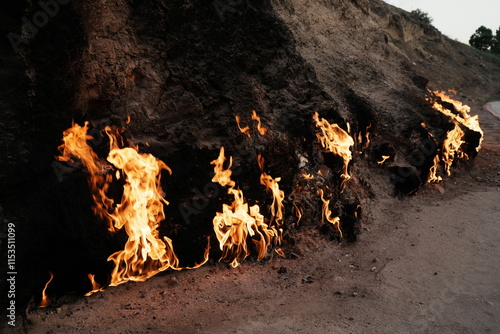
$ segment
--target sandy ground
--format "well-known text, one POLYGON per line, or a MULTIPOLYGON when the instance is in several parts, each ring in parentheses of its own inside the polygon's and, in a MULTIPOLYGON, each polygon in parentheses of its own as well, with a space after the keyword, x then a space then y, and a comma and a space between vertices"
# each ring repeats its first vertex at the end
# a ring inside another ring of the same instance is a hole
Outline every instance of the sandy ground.
MULTIPOLYGON (((28 333, 333 333, 500 333, 500 244, 500 175, 499 120, 484 109, 480 111, 481 122, 486 134, 483 149, 473 164, 461 168, 439 185, 429 185, 416 196, 402 200, 383 195, 362 204, 372 212, 357 243, 338 245, 326 240, 313 231, 301 231, 298 241, 302 254, 296 259, 275 258, 265 263, 244 263, 234 270, 220 264, 207 265, 197 270, 164 273, 142 283, 132 283, 110 288, 98 294, 66 302, 59 301, 60 306, 28 311, 28 333)), ((21 332, 21 320, 16 328, 21 332)))

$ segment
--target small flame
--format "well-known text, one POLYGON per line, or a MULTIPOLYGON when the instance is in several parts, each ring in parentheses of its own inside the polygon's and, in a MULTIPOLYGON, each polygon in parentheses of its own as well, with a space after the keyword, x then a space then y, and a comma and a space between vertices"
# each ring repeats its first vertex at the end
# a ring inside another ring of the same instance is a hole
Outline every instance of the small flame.
POLYGON ((259 116, 257 116, 257 114, 255 110, 252 110, 252 120, 256 120, 258 122, 257 127, 258 132, 263 136, 266 134, 267 130, 267 128, 266 128, 261 125, 261 121, 259 116))
POLYGON ((365 145, 365 149, 369 149, 368 148, 371 142, 370 139, 370 134, 369 130, 372 126, 371 122, 367 127, 366 129, 365 136, 366 141, 365 145))
POLYGON ((39 308, 43 308, 48 306, 49 304, 50 306, 50 301, 46 292, 47 289, 49 284, 50 284, 54 277, 53 273, 51 272, 49 272, 50 276, 50 278, 46 284, 42 292, 42 297, 39 308))
MULTIPOLYGON (((257 131, 263 136, 267 133, 268 129, 262 126, 261 120, 259 116, 257 114, 255 110, 252 110, 252 114, 251 119, 257 121, 257 131)), ((241 126, 241 120, 240 116, 236 115, 235 117, 237 125, 240 131, 248 137, 250 138, 251 136, 250 132, 250 128, 251 127, 247 126, 243 128, 241 126)))
POLYGON ((381 166, 382 165, 384 164, 386 160, 390 158, 390 156, 387 156, 383 155, 382 158, 382 160, 377 162, 377 164, 381 166))
POLYGON ((250 128, 251 127, 247 126, 243 128, 242 128, 240 124, 241 120, 240 116, 236 115, 235 118, 237 125, 240 131, 241 132, 246 135, 248 136, 246 137, 251 137, 250 132, 250 128))
POLYGON ((427 182, 431 183, 438 182, 442 181, 442 177, 438 176, 437 173, 439 165, 440 159, 439 155, 436 155, 433 160, 433 166, 430 168, 429 173, 428 181, 427 182))
POLYGON ((354 144, 353 138, 345 131, 336 124, 330 124, 326 119, 319 119, 319 114, 316 112, 313 117, 316 122, 316 126, 320 128, 322 133, 316 135, 322 146, 330 152, 343 158, 344 162, 342 178, 343 176, 342 189, 345 182, 350 179, 350 175, 348 173, 348 165, 352 158, 352 153, 350 149, 354 144))
POLYGON ((85 294, 84 296, 90 296, 95 293, 101 291, 103 291, 103 289, 100 285, 100 284, 95 281, 95 275, 89 273, 88 276, 89 279, 92 285, 92 290, 85 294))
POLYGON ((301 175, 304 179, 309 180, 314 179, 314 175, 311 174, 307 174, 303 172, 301 175))
POLYGON ((318 189, 318 193, 320 196, 323 203, 322 212, 322 219, 324 223, 325 217, 328 222, 329 222, 334 225, 334 226, 339 233, 341 238, 342 238, 342 232, 340 226, 340 218, 338 217, 331 217, 332 213, 329 207, 330 200, 328 200, 324 199, 324 193, 322 189, 318 189))
POLYGON ((232 157, 229 158, 229 165, 227 169, 224 169, 223 165, 226 160, 224 153, 224 147, 221 147, 219 157, 210 163, 214 165, 214 173, 213 182, 217 182, 223 186, 228 186, 228 193, 234 196, 234 201, 229 205, 223 203, 222 212, 217 212, 213 220, 214 231, 219 242, 220 248, 223 253, 220 259, 231 263, 230 264, 233 268, 238 266, 240 261, 244 260, 250 253, 247 244, 247 237, 251 237, 254 243, 258 253, 257 257, 258 261, 264 257, 272 241, 277 239, 279 235, 278 231, 264 223, 264 216, 260 214, 258 205, 249 206, 244 197, 243 192, 239 189, 235 189, 235 182, 230 178, 232 173, 230 169, 232 165, 232 157))
POLYGON ((294 203, 293 202, 293 206, 297 219, 296 226, 298 226, 300 221, 302 217, 302 212, 300 208, 294 203))
POLYGON ((282 250, 281 248, 276 248, 275 251, 280 257, 285 258, 286 258, 286 256, 282 250))

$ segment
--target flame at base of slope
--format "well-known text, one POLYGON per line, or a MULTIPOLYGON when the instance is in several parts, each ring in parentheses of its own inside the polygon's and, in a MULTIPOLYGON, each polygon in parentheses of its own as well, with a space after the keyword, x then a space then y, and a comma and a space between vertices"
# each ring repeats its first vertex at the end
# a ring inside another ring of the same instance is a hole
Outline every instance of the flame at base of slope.
POLYGON ((92 286, 92 290, 83 295, 86 296, 90 296, 95 293, 101 291, 103 291, 103 289, 95 280, 95 275, 89 273, 88 276, 92 286))
POLYGON ((42 292, 42 298, 40 303, 39 308, 44 308, 51 304, 46 291, 48 287, 52 280, 53 280, 54 276, 52 272, 49 272, 50 276, 49 280, 46 283, 42 292))
POLYGON ((484 137, 484 133, 480 126, 479 121, 479 116, 477 115, 471 116, 470 114, 471 108, 467 105, 465 105, 461 102, 450 97, 449 94, 456 93, 455 91, 451 91, 447 93, 443 91, 434 91, 428 90, 432 93, 438 97, 444 102, 451 103, 458 112, 458 115, 454 113, 449 109, 444 106, 437 101, 430 98, 428 100, 432 105, 434 109, 439 111, 445 115, 449 116, 451 119, 473 131, 480 133, 481 137, 478 145, 476 149, 478 153, 479 152, 484 137))
POLYGON ((323 203, 322 210, 322 217, 323 223, 326 220, 333 225, 339 234, 341 239, 342 237, 342 232, 340 226, 340 218, 338 217, 332 217, 332 213, 329 207, 330 202, 331 201, 324 198, 324 193, 322 189, 319 189, 318 192, 323 203))
POLYGON ((223 204, 222 208, 222 212, 217 212, 213 220, 214 231, 219 242, 222 253, 221 260, 229 262, 232 267, 237 267, 241 261, 245 259, 250 253, 247 243, 249 236, 254 243, 257 251, 257 259, 260 260, 265 256, 270 245, 277 242, 279 238, 279 232, 276 228, 268 226, 265 222, 258 205, 249 206, 241 190, 235 188, 235 183, 231 178, 232 171, 230 169, 232 165, 232 157, 229 158, 229 165, 227 169, 224 169, 223 165, 226 160, 224 153, 224 147, 221 147, 219 157, 210 163, 214 165, 214 170, 215 174, 212 181, 218 183, 223 186, 228 186, 228 194, 233 195, 234 201, 230 204, 223 204))
MULTIPOLYGON (((454 162, 463 159, 469 159, 469 156, 462 150, 462 146, 465 142, 464 140, 465 132, 462 130, 461 125, 480 134, 479 142, 476 151, 480 150, 484 134, 479 125, 478 115, 470 116, 470 107, 461 103, 461 102, 453 99, 444 92, 432 92, 443 101, 452 104, 459 114, 457 115, 437 101, 427 100, 432 103, 434 109, 439 111, 450 118, 454 125, 454 128, 446 133, 446 138, 443 140, 442 145, 433 161, 433 165, 429 172, 428 182, 438 182, 443 179, 437 174, 441 160, 444 165, 444 171, 447 176, 451 176, 451 168, 454 162)), ((428 130, 429 135, 434 138, 431 132, 428 130)), ((427 129, 426 124, 421 125, 427 129)))
POLYGON ((160 222, 165 219, 163 205, 168 203, 164 198, 164 194, 160 185, 160 175, 162 170, 172 171, 163 163, 150 154, 139 154, 137 147, 131 147, 119 148, 124 142, 117 129, 106 128, 106 133, 110 140, 110 150, 107 160, 109 164, 99 159, 87 142, 91 137, 87 135, 88 122, 83 128, 76 124, 64 132, 64 144, 59 147, 62 155, 59 159, 65 161, 71 160, 73 156, 79 159, 89 172, 89 181, 95 203, 94 210, 98 216, 104 218, 108 223, 110 231, 116 231, 124 228, 128 236, 124 249, 113 254, 108 259, 115 263, 111 278, 110 285, 117 285, 130 280, 143 281, 157 273, 168 268, 178 269, 178 260, 174 253, 171 240, 165 236, 162 240, 157 229, 160 222), (113 166, 116 170, 116 178, 123 177, 125 182, 121 201, 116 204, 106 193, 113 176, 107 173, 113 166))
POLYGON ((283 201, 285 196, 283 191, 279 187, 280 177, 273 178, 264 171, 264 159, 259 153, 258 158, 258 162, 261 172, 260 183, 265 186, 267 190, 272 194, 273 200, 270 207, 271 215, 270 225, 275 221, 278 226, 282 226, 284 221, 284 208, 283 201))

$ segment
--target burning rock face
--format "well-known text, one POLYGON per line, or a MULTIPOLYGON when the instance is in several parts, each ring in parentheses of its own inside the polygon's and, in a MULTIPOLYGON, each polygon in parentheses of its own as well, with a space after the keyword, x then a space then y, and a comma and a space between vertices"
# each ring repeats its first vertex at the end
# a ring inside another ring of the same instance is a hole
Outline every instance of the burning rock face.
MULTIPOLYGON (((89 123, 82 126, 74 123, 72 127, 64 132, 60 161, 73 161, 76 157, 88 172, 88 181, 94 201, 93 210, 97 218, 106 222, 111 233, 124 230, 128 236, 123 248, 107 257, 114 264, 109 285, 113 286, 130 281, 143 281, 166 269, 194 269, 206 263, 210 255, 210 243, 206 248, 203 261, 192 267, 181 267, 171 239, 166 236, 160 237, 159 226, 165 219, 164 206, 168 205, 161 183, 161 172, 166 171, 172 175, 172 170, 162 161, 150 154, 140 153, 138 146, 128 143, 122 136, 123 128, 106 126, 104 131, 109 141, 109 151, 106 160, 100 158, 87 143, 93 137, 88 135, 89 123), (110 189, 113 184, 121 184, 120 198, 111 194, 110 189)), ((213 230, 221 252, 220 261, 228 262, 234 269, 254 251, 257 260, 262 260, 274 247, 286 242, 282 234, 291 227, 285 224, 288 214, 293 213, 294 227, 302 217, 301 207, 304 203, 294 201, 289 213, 284 204, 286 194, 280 187, 281 177, 272 178, 265 170, 265 161, 261 153, 257 155, 257 163, 260 173, 259 182, 266 188, 261 190, 269 193, 272 199, 268 207, 246 197, 243 191, 232 178, 233 157, 225 157, 225 150, 222 145, 217 159, 210 162, 214 167, 212 181, 226 189, 230 204, 222 202, 221 210, 216 212, 213 218, 213 230)), ((469 159, 470 151, 479 152, 482 136, 477 117, 469 116, 470 108, 442 93, 435 93, 436 99, 428 99, 434 108, 450 119, 453 126, 442 139, 435 137, 432 127, 422 124, 438 147, 430 168, 426 182, 437 182, 443 179, 438 173, 441 162, 445 174, 449 176, 453 163, 463 159, 469 159), (462 127, 480 134, 477 144, 464 149, 465 144, 470 144, 465 138, 465 133, 462 127)), ((331 124, 316 112, 312 116, 316 129, 317 144, 325 150, 341 159, 339 187, 336 191, 327 186, 316 191, 321 201, 322 220, 331 224, 339 237, 343 238, 341 218, 333 214, 331 207, 332 195, 342 194, 350 177, 349 165, 353 158, 353 147, 369 148, 369 131, 365 132, 366 142, 360 132, 357 145, 348 132, 336 124, 331 124), (325 192, 330 192, 329 199, 325 198, 325 192)), ((254 109, 250 119, 256 122, 255 132, 250 126, 241 127, 241 117, 235 117, 237 127, 247 139, 257 136, 271 136, 273 131, 265 127, 254 109)), ((93 289, 86 296, 101 290, 101 286, 95 281, 93 274, 88 274, 93 289)), ((52 274, 44 289, 40 308, 49 304, 45 291, 53 278, 52 274)), ((314 182, 315 176, 302 171, 301 178, 303 182, 314 182)), ((375 162, 382 167, 391 155, 382 155, 382 160, 375 162)), ((307 159, 299 160, 301 167, 307 166, 307 159)), ((278 254, 286 256, 280 248, 275 248, 278 254)), ((359 210, 359 204, 353 211, 356 217, 359 210)), ((318 171, 318 176, 330 172, 326 168, 326 172, 318 171)))
MULTIPOLYGON (((481 145, 482 135, 476 118, 470 117, 468 108, 440 93, 424 106, 416 106, 423 98, 426 79, 415 85, 408 79, 416 76, 412 65, 396 71, 407 80, 396 81, 388 71, 367 63, 358 54, 346 59, 342 52, 355 54, 360 49, 376 51, 372 46, 341 51, 324 62, 324 68, 305 56, 314 54, 297 32, 303 28, 293 29, 282 21, 269 1, 258 1, 238 12, 228 12, 222 23, 210 2, 194 1, 187 7, 183 1, 114 4, 90 0, 88 6, 75 7, 74 31, 83 27, 81 49, 74 61, 81 65, 76 92, 68 89, 62 102, 43 104, 42 96, 55 97, 47 91, 37 91, 35 105, 60 105, 62 110, 52 116, 59 119, 57 134, 72 119, 65 108, 75 99, 76 108, 96 124, 105 118, 122 117, 130 113, 134 119, 126 136, 121 126, 96 126, 75 124, 65 132, 59 160, 78 162, 67 170, 69 183, 55 171, 64 194, 89 209, 86 216, 76 223, 78 213, 65 200, 54 204, 57 209, 70 211, 65 217, 48 226, 62 229, 59 239, 64 239, 68 224, 74 228, 75 236, 53 253, 61 253, 72 246, 73 240, 83 240, 83 253, 93 251, 95 243, 106 245, 84 265, 74 265, 72 274, 94 293, 104 286, 144 280, 164 270, 196 268, 211 259, 227 262, 234 268, 247 259, 265 260, 275 252, 282 256, 289 254, 293 228, 317 228, 336 242, 355 240, 361 221, 360 199, 369 196, 369 181, 360 177, 359 170, 370 171, 370 167, 396 171, 395 187, 403 194, 415 193, 425 183, 438 181, 450 173, 455 162, 475 157, 481 145), (370 94, 376 85, 391 87, 405 87, 387 89, 383 97, 417 109, 414 113, 387 107, 370 94), (408 160, 408 155, 426 140, 433 145, 419 162, 408 160), (107 145, 91 145, 92 137, 100 136, 101 129, 107 145), (86 178, 92 204, 87 203, 81 190, 86 178), (419 142, 405 141, 417 127, 419 142), (363 90, 358 89, 360 84, 375 85, 363 90), (123 138, 133 138, 133 144, 123 138)), ((62 284, 65 265, 46 261, 29 287, 39 296, 43 289, 42 306, 48 305, 51 286, 62 284)), ((57 73, 58 63, 50 67, 41 58, 32 60, 37 67, 25 72, 57 73)), ((391 70, 402 59, 383 44, 384 57, 390 55, 391 70)), ((333 34, 328 26, 325 42, 346 30, 340 25, 333 34)), ((65 60, 70 53, 62 47, 55 48, 65 60)), ((37 89, 53 82, 45 78, 37 89)), ((351 12, 344 2, 342 11, 342 15, 351 12)), ((45 39, 38 45, 49 45, 45 39)))

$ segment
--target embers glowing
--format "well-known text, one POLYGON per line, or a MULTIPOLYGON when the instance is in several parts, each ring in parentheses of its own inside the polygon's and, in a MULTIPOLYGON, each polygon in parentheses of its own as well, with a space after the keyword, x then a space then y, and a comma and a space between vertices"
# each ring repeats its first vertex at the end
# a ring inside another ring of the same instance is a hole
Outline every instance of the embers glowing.
POLYGON ((343 163, 342 184, 342 189, 344 184, 351 177, 348 173, 348 165, 352 158, 352 153, 350 149, 354 144, 353 138, 345 131, 336 124, 331 124, 325 119, 320 119, 317 111, 312 118, 316 121, 316 126, 320 128, 321 134, 317 132, 317 137, 323 147, 330 152, 343 158, 344 164, 343 163))
POLYGON ((247 243, 247 239, 249 236, 254 243, 257 251, 257 259, 259 260, 263 258, 272 242, 277 242, 280 232, 274 228, 267 225, 264 221, 264 217, 260 212, 258 205, 249 206, 241 190, 235 188, 236 184, 231 178, 232 171, 230 169, 232 165, 232 159, 230 156, 227 170, 223 166, 226 159, 224 153, 224 147, 221 147, 219 157, 210 163, 214 165, 214 170, 215 174, 212 181, 217 182, 223 186, 228 186, 228 193, 234 197, 234 201, 229 205, 223 203, 222 212, 217 212, 213 220, 214 231, 219 242, 222 253, 221 260, 229 262, 232 267, 237 267, 241 261, 245 259, 250 253, 247 243))

